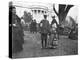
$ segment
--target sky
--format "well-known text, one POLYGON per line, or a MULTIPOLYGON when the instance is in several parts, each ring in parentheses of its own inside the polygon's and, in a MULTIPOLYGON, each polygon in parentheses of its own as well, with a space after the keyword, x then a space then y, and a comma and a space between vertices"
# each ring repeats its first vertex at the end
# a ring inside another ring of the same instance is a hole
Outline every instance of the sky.
POLYGON ((78 17, 78 11, 79 13, 78 8, 78 6, 75 6, 71 8, 68 13, 67 16, 71 16, 76 22, 77 23, 78 23, 78 19, 77 21, 78 17))

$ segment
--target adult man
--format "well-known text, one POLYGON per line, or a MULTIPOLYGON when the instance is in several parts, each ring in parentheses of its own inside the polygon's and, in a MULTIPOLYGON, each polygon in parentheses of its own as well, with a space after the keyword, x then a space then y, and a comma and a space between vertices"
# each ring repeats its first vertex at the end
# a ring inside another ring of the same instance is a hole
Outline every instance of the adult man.
POLYGON ((41 39, 42 41, 41 40, 42 46, 42 48, 47 48, 47 36, 49 32, 49 21, 47 19, 47 15, 44 15, 44 19, 42 21, 41 19, 40 25, 41 35, 41 39))

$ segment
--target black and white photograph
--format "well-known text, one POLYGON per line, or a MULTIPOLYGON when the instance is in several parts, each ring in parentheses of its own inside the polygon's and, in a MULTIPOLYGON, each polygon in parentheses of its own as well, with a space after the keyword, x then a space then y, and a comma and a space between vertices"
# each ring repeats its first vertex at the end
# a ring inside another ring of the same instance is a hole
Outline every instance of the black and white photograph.
POLYGON ((51 3, 47 3, 43 2, 45 3, 37 2, 33 3, 21 1, 10 1, 9 4, 9 57, 14 59, 23 58, 28 58, 41 57, 45 57, 54 56, 52 57, 59 56, 76 55, 78 55, 78 6, 70 4, 63 4, 51 3))

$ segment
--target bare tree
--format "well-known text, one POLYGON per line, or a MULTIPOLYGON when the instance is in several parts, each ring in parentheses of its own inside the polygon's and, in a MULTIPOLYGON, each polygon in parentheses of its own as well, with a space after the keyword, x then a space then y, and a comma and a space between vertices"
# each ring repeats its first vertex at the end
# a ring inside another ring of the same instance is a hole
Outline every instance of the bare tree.
POLYGON ((70 8, 74 6, 75 5, 65 5, 59 4, 59 11, 57 12, 55 8, 55 5, 53 3, 53 9, 57 16, 58 16, 59 20, 59 24, 63 23, 61 22, 64 21, 67 15, 70 8))

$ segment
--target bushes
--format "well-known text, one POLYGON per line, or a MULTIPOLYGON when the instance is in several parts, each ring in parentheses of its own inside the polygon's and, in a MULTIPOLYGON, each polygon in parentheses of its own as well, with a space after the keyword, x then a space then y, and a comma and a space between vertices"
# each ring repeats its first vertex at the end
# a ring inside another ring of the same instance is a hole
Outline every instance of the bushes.
POLYGON ((78 29, 76 28, 77 29, 72 29, 69 35, 69 38, 74 40, 78 39, 78 29))

